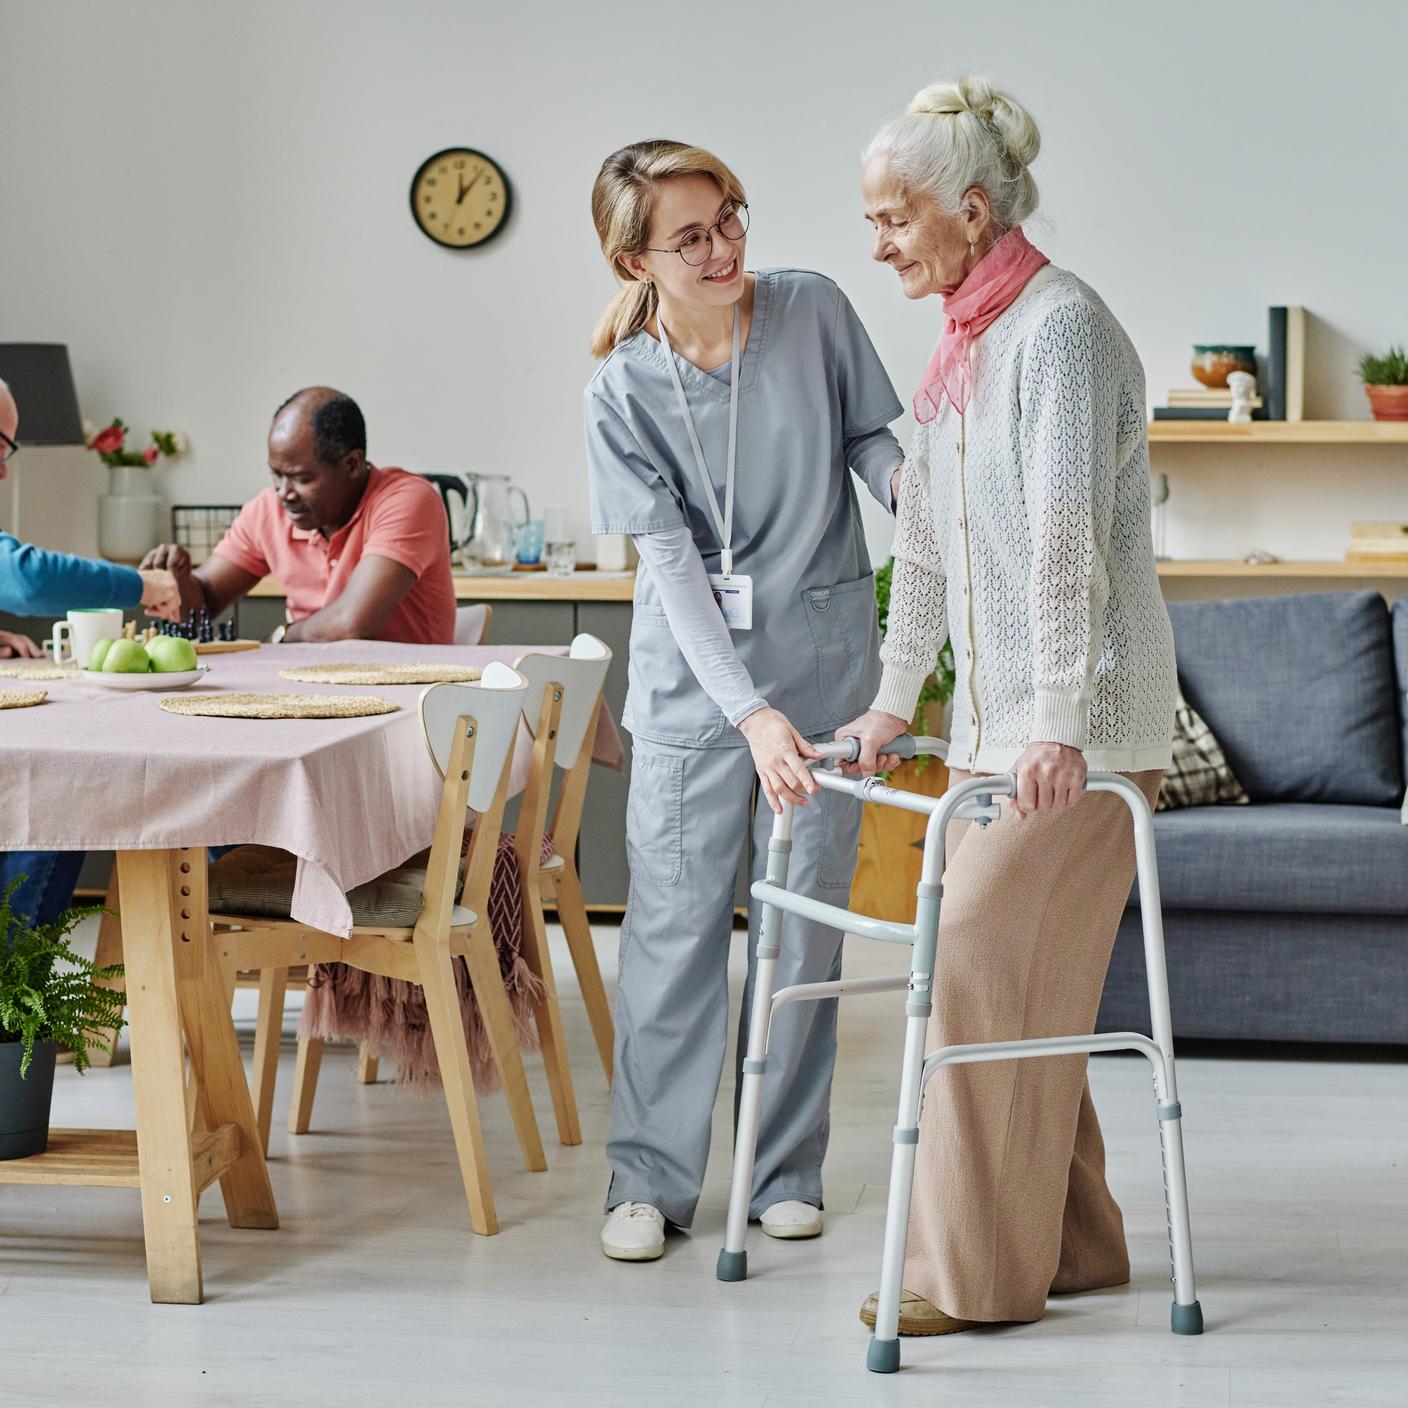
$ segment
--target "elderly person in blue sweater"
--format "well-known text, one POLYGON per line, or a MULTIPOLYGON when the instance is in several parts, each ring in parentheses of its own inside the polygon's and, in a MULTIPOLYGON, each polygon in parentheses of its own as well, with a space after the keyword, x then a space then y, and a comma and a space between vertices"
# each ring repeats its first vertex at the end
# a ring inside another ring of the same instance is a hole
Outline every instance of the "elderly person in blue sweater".
MULTIPOLYGON (((28 546, 0 528, 0 611, 23 616, 60 616, 70 609, 144 606, 149 614, 177 619, 180 599, 176 578, 169 571, 145 571, 28 546)), ((0 853, 0 895, 18 875, 28 877, 12 898, 13 909, 37 924, 49 922, 70 903, 83 857, 83 852, 0 853)), ((5 478, 17 449, 19 410, 8 387, 0 380, 0 480, 5 478)), ((0 657, 41 658, 42 650, 26 635, 0 630, 0 657)))

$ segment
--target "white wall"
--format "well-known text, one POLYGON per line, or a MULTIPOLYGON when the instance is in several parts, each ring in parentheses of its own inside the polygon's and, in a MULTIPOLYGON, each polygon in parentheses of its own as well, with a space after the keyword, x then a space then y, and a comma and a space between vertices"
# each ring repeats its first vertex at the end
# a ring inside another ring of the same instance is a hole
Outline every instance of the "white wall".
MULTIPOLYGON (((1036 242, 1100 289, 1146 360, 1152 400, 1187 382, 1192 341, 1262 341, 1268 303, 1302 302, 1318 316, 1309 415, 1365 416, 1351 364, 1363 347, 1408 340, 1407 200, 1400 96, 1408 26, 1401 0, 1350 4, 1054 3, 861 5, 854 0, 467 4, 460 0, 294 0, 191 4, 170 0, 0 0, 0 339, 68 342, 86 416, 185 428, 195 452, 164 476, 173 501, 241 501, 264 484, 263 439, 272 408, 299 384, 328 381, 355 395, 367 413, 374 459, 411 468, 507 470, 528 487, 536 505, 568 504, 587 528, 579 416, 589 327, 613 288, 589 223, 588 190, 602 156, 630 139, 671 134, 716 148, 745 178, 754 214, 750 263, 814 266, 838 278, 858 306, 906 403, 940 325, 940 305, 903 302, 891 275, 870 262, 857 191, 857 152, 875 125, 932 77, 980 67, 1016 93, 1041 120, 1046 147, 1036 170, 1046 200, 1036 242), (503 163, 516 189, 510 229, 482 252, 453 253, 431 245, 410 222, 406 189, 418 162, 442 145, 478 145, 503 163)), ((1392 449, 1215 453, 1179 447, 1163 463, 1175 477, 1168 548, 1178 556, 1232 555, 1255 543, 1287 556, 1339 556, 1351 517, 1408 517, 1408 463, 1392 449)))

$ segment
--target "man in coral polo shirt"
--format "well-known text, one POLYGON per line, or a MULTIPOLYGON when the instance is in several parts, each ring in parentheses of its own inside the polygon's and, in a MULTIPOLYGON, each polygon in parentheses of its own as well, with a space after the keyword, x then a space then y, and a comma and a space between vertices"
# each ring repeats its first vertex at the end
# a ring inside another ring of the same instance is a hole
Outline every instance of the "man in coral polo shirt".
POLYGON ((210 557, 193 571, 185 549, 168 543, 151 551, 141 566, 165 568, 177 574, 185 609, 203 609, 213 618, 247 593, 265 576, 273 575, 285 591, 290 621, 279 638, 289 641, 364 638, 431 644, 453 643, 456 605, 450 567, 448 527, 441 497, 427 480, 399 469, 375 467, 367 461, 364 419, 354 400, 328 387, 313 387, 297 392, 275 412, 267 450, 274 483, 246 504, 210 557))

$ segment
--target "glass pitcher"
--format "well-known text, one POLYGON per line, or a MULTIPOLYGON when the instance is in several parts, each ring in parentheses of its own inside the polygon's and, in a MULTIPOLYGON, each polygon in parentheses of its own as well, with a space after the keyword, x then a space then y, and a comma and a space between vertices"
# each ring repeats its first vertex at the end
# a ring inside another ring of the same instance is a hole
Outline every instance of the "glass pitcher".
POLYGON ((461 476, 469 490, 469 534, 460 554, 461 563, 468 572, 478 574, 503 574, 512 572, 520 527, 532 517, 526 492, 512 483, 507 475, 467 473, 461 476), (510 501, 515 494, 521 502, 521 514, 511 516, 510 501))

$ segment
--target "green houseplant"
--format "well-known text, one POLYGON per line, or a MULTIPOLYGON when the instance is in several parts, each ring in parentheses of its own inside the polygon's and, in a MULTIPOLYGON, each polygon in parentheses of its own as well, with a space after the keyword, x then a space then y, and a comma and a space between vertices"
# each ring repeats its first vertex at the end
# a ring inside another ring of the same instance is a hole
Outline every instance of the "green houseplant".
POLYGON ((122 1027, 125 992, 95 985, 122 977, 121 965, 100 969, 72 949, 68 936, 83 920, 102 911, 102 906, 72 907, 47 924, 32 925, 12 910, 12 898, 25 876, 14 879, 0 898, 0 1159, 19 1158, 45 1151, 56 1054, 61 1046, 70 1048, 80 1074, 90 1065, 89 1049, 106 1049, 96 1033, 103 1028, 122 1027))
POLYGON ((1383 355, 1365 354, 1358 366, 1358 373, 1364 385, 1374 418, 1383 421, 1408 421, 1408 354, 1403 346, 1391 347, 1383 355))

